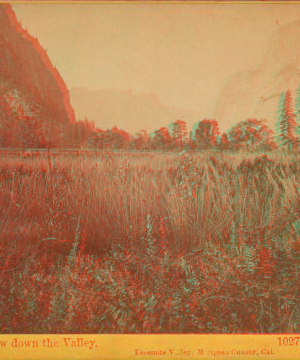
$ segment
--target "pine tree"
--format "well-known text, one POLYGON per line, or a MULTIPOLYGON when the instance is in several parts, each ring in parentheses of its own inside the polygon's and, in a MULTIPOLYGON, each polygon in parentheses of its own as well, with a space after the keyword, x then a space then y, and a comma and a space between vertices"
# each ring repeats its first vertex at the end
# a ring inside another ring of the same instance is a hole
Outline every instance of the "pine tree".
POLYGON ((285 134, 283 134, 282 123, 283 116, 284 102, 285 98, 285 94, 283 91, 280 95, 277 112, 277 119, 275 127, 276 136, 276 140, 278 144, 279 147, 283 146, 285 134))
POLYGON ((276 136, 278 143, 279 141, 279 146, 285 147, 289 150, 295 149, 298 144, 298 139, 296 131, 297 127, 297 124, 295 119, 295 115, 293 110, 291 93, 288 89, 286 92, 281 93, 278 107, 276 129, 276 136))
POLYGON ((173 123, 172 130, 172 137, 174 148, 179 150, 183 150, 184 146, 186 142, 187 131, 187 127, 186 122, 181 120, 177 120, 177 121, 173 123))
POLYGON ((300 131, 300 84, 297 89, 295 103, 295 117, 297 126, 296 128, 297 138, 298 136, 298 141, 299 143, 300 131))

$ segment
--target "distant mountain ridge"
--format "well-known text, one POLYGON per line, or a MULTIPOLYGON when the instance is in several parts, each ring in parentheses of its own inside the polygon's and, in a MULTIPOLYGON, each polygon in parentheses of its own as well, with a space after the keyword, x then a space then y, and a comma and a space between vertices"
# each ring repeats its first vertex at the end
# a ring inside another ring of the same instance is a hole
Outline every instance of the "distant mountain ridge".
MULTIPOLYGON (((19 23, 10 5, 4 4, 0 4, 0 87, 4 95, 11 96, 12 93, 16 94, 20 104, 26 102, 29 98, 34 102, 34 106, 39 108, 39 119, 45 128, 49 125, 50 127, 55 126, 62 128, 75 121, 75 114, 70 102, 69 93, 66 85, 58 71, 52 64, 46 52, 40 44, 37 39, 30 35, 19 23)), ((0 105, 1 111, 5 118, 5 107, 2 100, 0 105)))
POLYGON ((294 100, 296 96, 296 91, 300 83, 300 20, 281 27, 272 36, 262 62, 247 71, 238 73, 232 76, 224 86, 216 100, 212 116, 218 120, 223 131, 239 121, 254 117, 260 119, 267 119, 269 126, 274 129, 276 122, 276 116, 280 93, 290 89, 294 100))
POLYGON ((141 130, 147 129, 150 132, 162 127, 165 127, 179 119, 186 121, 188 128, 192 128, 193 124, 202 119, 197 111, 169 106, 162 104, 158 98, 154 95, 141 93, 135 93, 130 90, 116 89, 107 89, 91 90, 84 88, 74 88, 70 90, 70 96, 75 112, 77 120, 86 117, 91 120, 95 120, 96 125, 103 130, 116 126, 125 130, 133 134, 141 130))

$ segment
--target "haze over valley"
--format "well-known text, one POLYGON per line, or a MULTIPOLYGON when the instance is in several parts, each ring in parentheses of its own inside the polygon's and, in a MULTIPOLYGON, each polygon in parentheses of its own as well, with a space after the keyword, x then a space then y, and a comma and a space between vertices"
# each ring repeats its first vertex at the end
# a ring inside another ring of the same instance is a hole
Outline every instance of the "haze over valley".
POLYGON ((283 7, 279 5, 255 5, 248 8, 222 4, 215 5, 175 6, 162 5, 147 7, 133 6, 129 9, 109 5, 94 7, 92 12, 88 5, 79 5, 70 9, 66 6, 57 7, 32 5, 28 6, 16 4, 13 8, 25 27, 38 38, 62 76, 71 92, 71 102, 78 118, 95 119, 97 127, 104 128, 116 126, 133 133, 143 129, 165 126, 179 119, 186 121, 189 130, 194 123, 203 119, 217 119, 221 132, 225 131, 233 124, 251 117, 266 120, 273 129, 280 92, 290 89, 294 98, 299 81, 299 18, 296 5, 289 4, 283 7))

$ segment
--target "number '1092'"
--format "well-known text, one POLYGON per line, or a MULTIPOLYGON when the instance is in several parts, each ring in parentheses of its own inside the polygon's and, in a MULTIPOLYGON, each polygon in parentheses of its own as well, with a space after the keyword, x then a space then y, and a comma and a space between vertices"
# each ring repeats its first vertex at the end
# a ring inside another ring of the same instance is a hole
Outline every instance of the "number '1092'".
POLYGON ((287 346, 288 345, 298 345, 299 339, 300 337, 291 336, 289 337, 280 337, 278 338, 278 342, 279 346, 283 345, 287 346))

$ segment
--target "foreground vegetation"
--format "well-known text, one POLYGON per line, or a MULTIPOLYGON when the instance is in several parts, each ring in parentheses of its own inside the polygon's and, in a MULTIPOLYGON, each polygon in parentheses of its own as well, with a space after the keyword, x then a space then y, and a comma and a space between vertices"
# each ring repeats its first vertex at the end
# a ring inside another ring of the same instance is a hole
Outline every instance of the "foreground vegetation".
POLYGON ((300 155, 280 153, 250 154, 195 153, 180 155, 172 153, 103 153, 56 154, 38 153, 0 154, 0 332, 6 333, 246 333, 300 332, 300 155))

